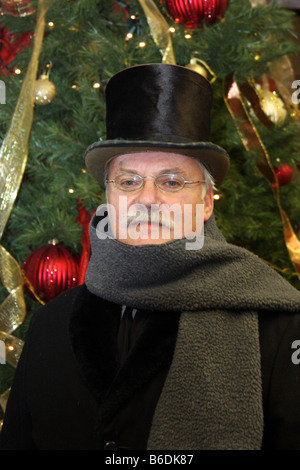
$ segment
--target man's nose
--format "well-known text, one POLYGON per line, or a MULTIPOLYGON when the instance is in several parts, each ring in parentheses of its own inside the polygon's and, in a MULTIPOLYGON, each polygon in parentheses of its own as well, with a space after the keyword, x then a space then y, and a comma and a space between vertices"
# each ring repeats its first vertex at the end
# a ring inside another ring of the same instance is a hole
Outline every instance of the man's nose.
POLYGON ((156 187, 154 178, 148 177, 144 179, 144 184, 142 188, 138 191, 136 198, 136 202, 140 203, 138 204, 143 204, 147 206, 161 202, 162 198, 162 196, 161 192, 157 186, 156 187))

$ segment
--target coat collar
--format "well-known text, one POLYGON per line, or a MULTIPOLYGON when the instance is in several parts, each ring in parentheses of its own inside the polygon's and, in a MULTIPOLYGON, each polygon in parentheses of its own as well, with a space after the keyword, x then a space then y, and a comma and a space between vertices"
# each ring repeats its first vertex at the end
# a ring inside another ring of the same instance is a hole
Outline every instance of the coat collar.
POLYGON ((72 349, 81 374, 87 386, 95 397, 100 406, 101 420, 108 420, 132 395, 140 387, 150 381, 153 376, 165 367, 169 367, 171 363, 178 329, 179 313, 154 311, 149 315, 144 329, 140 335, 131 353, 121 367, 118 360, 117 335, 121 314, 121 306, 105 300, 89 292, 85 285, 81 290, 75 303, 75 307, 72 311, 69 324, 69 332, 72 349))

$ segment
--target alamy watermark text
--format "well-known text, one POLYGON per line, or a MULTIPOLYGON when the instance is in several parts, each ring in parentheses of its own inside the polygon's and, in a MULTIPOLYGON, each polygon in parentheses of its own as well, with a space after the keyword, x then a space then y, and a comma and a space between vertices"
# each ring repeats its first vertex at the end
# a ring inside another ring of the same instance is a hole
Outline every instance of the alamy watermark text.
POLYGON ((4 81, 0 80, 0 104, 6 104, 6 86, 4 81))
POLYGON ((0 364, 6 364, 6 346, 4 341, 0 340, 0 364))
POLYGON ((300 80, 294 80, 292 84, 292 89, 296 89, 292 94, 292 103, 296 105, 300 103, 300 80))
POLYGON ((203 248, 204 236, 204 207, 203 203, 194 205, 190 204, 174 204, 170 205, 166 204, 158 205, 153 203, 150 208, 142 204, 134 204, 128 206, 126 196, 121 196, 119 199, 118 211, 112 204, 102 204, 97 208, 96 215, 102 217, 96 228, 96 234, 99 239, 114 238, 121 240, 131 239, 132 240, 166 240, 185 238, 187 239, 186 250, 197 250, 203 248))

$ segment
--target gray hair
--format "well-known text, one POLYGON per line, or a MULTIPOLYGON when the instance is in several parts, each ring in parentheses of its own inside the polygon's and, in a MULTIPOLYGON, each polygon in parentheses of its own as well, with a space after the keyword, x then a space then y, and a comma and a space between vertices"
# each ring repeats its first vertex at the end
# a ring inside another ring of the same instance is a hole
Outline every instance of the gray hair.
MULTIPOLYGON (((216 188, 214 179, 207 168, 200 160, 196 159, 194 159, 198 164, 200 167, 204 181, 202 188, 202 198, 203 200, 209 187, 212 187, 213 190, 217 189, 216 188)), ((104 184, 106 195, 106 199, 107 197, 107 182, 109 171, 109 163, 108 163, 104 171, 104 184)))

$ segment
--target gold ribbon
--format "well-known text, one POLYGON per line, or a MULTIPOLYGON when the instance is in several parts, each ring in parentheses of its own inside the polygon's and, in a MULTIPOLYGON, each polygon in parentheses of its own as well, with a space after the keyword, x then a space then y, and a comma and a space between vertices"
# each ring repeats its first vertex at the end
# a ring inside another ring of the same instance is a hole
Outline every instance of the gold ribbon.
MULTIPOLYGON (((0 405, 2 408, 5 413, 5 411, 7 402, 10 391, 10 389, 8 389, 0 395, 0 405)), ((1 433, 2 420, 0 423, 0 431, 1 433)))
POLYGON ((2 245, 0 245, 0 276, 3 284, 9 292, 9 294, 0 306, 0 332, 3 331, 7 333, 10 333, 16 329, 19 325, 23 323, 26 313, 26 307, 23 293, 21 269, 18 263, 2 245))
POLYGON ((162 62, 170 64, 176 64, 176 62, 173 50, 173 46, 168 24, 162 15, 158 8, 152 0, 139 0, 139 2, 144 11, 154 42, 159 47, 162 54, 162 62))
POLYGON ((298 104, 293 103, 292 98, 292 92, 291 94, 292 85, 295 80, 295 75, 293 67, 289 57, 286 55, 271 65, 269 67, 268 75, 273 79, 275 83, 279 93, 283 100, 286 107, 290 114, 292 118, 299 120, 299 111, 298 104))
MULTIPOLYGON (((39 0, 32 54, 7 134, 4 139, 0 151, 0 239, 1 239, 20 187, 27 161, 29 139, 33 120, 34 108, 34 92, 38 66, 38 62, 43 40, 45 28, 45 16, 52 0, 39 0)), ((10 334, 23 322, 26 315, 26 307, 23 292, 21 267, 2 245, 0 245, 0 277, 9 294, 0 306, 0 339, 5 342, 7 362, 16 367, 22 348, 23 342, 10 334)), ((2 399, 8 394, 4 393, 1 397, 1 405, 3 408, 2 399)))
POLYGON ((262 123, 268 126, 272 126, 273 124, 259 107, 259 101, 254 89, 249 82, 239 86, 234 79, 234 74, 229 74, 224 81, 224 97, 226 105, 236 124, 243 143, 247 150, 256 150, 258 158, 256 165, 258 169, 271 185, 281 217, 283 225, 284 240, 292 262, 299 278, 300 278, 300 243, 294 231, 287 215, 281 206, 278 180, 270 161, 268 153, 250 116, 247 110, 246 100, 249 101, 254 111, 262 123))
MULTIPOLYGON (((285 105, 289 111, 292 117, 298 117, 298 105, 295 105, 292 101, 291 92, 291 88, 292 84, 295 79, 295 76, 292 63, 288 55, 285 55, 280 58, 269 65, 268 75, 273 79, 275 83, 279 93, 284 101, 285 105)), ((266 2, 266 0, 249 0, 249 2, 254 9, 259 5, 266 5, 270 2, 266 2)))

